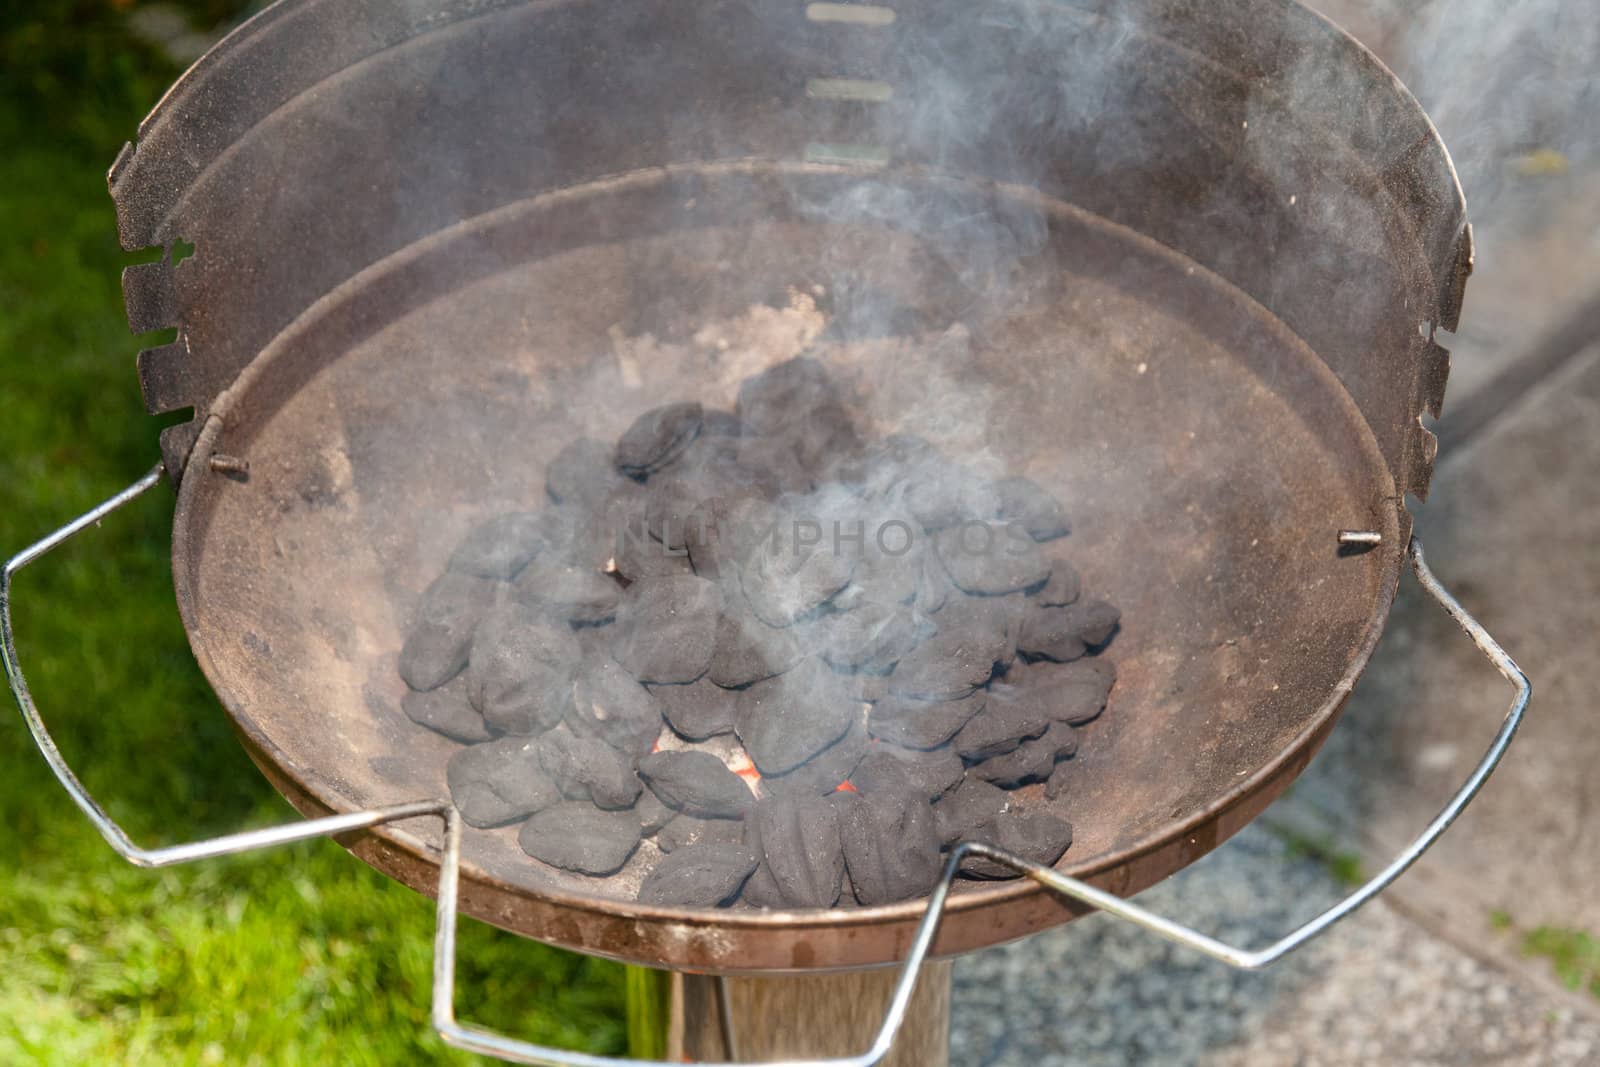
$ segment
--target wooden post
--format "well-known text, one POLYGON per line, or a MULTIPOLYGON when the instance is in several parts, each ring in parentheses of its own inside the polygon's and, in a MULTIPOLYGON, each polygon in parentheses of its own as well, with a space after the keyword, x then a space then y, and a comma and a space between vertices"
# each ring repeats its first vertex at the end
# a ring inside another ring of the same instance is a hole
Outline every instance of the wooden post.
MULTIPOLYGON (((727 978, 726 982, 736 1058, 746 1063, 780 1059, 837 1057, 861 1053, 871 1045, 882 1022, 899 973, 895 968, 834 974, 727 978)), ((900 1032, 884 1067, 947 1067, 951 970, 948 960, 925 963, 900 1032)), ((667 1058, 692 1063, 718 1063, 731 1058, 724 1042, 719 978, 697 975, 674 975, 667 1058)))

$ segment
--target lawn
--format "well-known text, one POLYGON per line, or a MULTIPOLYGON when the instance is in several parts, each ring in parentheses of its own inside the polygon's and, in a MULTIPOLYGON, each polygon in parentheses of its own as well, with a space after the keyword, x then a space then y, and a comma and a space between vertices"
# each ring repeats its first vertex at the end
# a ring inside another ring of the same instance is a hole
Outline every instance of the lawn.
MULTIPOLYGON (((428 1026, 432 905, 325 842, 161 872, 138 871, 119 860, 73 808, 36 753, 17 715, 0 715, 0 1064, 396 1064, 475 1062, 442 1046, 428 1026)), ((0 15, 0 242, 0 551, 5 556, 131 482, 156 461, 158 423, 142 411, 118 280, 121 267, 141 257, 120 251, 104 174, 117 149, 177 70, 124 31, 129 0, 20 0, 0 15)), ((172 495, 162 488, 20 575, 13 593, 19 648, 43 716, 88 787, 141 844, 174 842, 294 817, 244 756, 190 655, 174 605, 168 563, 172 495)), ((551 949, 463 920, 457 1003, 462 1017, 533 1039, 595 1051, 622 1050, 624 969, 551 949)), ((228 17, 230 3, 190 0, 201 22, 228 17)))

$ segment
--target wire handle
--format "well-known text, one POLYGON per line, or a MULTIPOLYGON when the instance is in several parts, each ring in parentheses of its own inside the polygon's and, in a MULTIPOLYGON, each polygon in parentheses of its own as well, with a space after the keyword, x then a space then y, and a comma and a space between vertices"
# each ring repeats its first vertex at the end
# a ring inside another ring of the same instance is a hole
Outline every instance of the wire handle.
MULTIPOLYGON (((668 1067, 666 1062, 625 1060, 543 1047, 458 1022, 454 1014, 455 941, 462 823, 448 799, 433 798, 238 833, 192 843, 149 849, 136 845, 88 792, 64 760, 37 712, 18 660, 10 610, 10 585, 16 572, 152 488, 163 478, 160 464, 134 484, 9 559, 0 575, 0 648, 8 680, 35 743, 64 789, 118 854, 138 867, 157 868, 367 828, 393 821, 421 817, 439 817, 445 826, 437 899, 431 1019, 442 1040, 455 1047, 513 1062, 551 1067, 625 1067, 643 1062, 668 1067)), ((1503 722, 1476 768, 1441 811, 1399 856, 1353 893, 1273 943, 1254 951, 1235 947, 1088 884, 984 843, 962 843, 952 851, 904 962, 886 1015, 871 1048, 853 1057, 783 1061, 779 1067, 873 1067, 887 1055, 906 1014, 919 972, 937 933, 951 888, 963 859, 974 855, 1004 865, 1061 895, 1074 898, 1235 967, 1251 971, 1266 966, 1318 936, 1390 885, 1437 840, 1468 804, 1500 762, 1524 716, 1533 689, 1527 677, 1507 653, 1440 583, 1426 564, 1421 543, 1413 538, 1409 546, 1410 565, 1419 583, 1460 626, 1516 690, 1503 722)))

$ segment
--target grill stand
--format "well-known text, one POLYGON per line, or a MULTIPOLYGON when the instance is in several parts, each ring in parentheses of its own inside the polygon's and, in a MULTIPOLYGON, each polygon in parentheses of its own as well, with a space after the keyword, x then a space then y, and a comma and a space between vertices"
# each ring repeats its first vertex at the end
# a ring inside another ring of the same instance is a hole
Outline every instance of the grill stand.
MULTIPOLYGON (((881 969, 833 974, 756 977, 673 975, 665 1046, 668 1060, 708 1063, 850 1057, 873 1042, 900 980, 895 970, 881 969)), ((885 1067, 947 1067, 949 1056, 951 962, 936 959, 923 965, 899 1035, 881 1064, 885 1067)))
MULTIPOLYGON (((10 612, 11 584, 15 573, 156 486, 166 469, 159 464, 138 481, 10 558, 0 573, 0 656, 23 718, 42 756, 76 805, 120 856, 139 867, 158 868, 324 836, 334 836, 406 819, 439 818, 444 826, 437 900, 431 1022, 444 1041, 456 1047, 511 1062, 562 1067, 621 1067, 629 1061, 541 1047, 460 1023, 453 1014, 455 939, 462 822, 449 800, 432 798, 154 849, 138 847, 81 784, 60 753, 38 713, 20 666, 10 612)), ((898 1034, 914 1009, 919 976, 940 966, 926 960, 960 864, 967 856, 978 856, 1008 866, 1054 892, 1082 901, 1230 965, 1247 970, 1260 969, 1308 942, 1381 892, 1417 860, 1464 810, 1502 759, 1525 713, 1533 689, 1526 675, 1493 638, 1438 581, 1426 564, 1421 544, 1413 538, 1408 552, 1416 579, 1485 654, 1516 691, 1505 717, 1477 767, 1434 819, 1394 860, 1349 896, 1264 948, 1249 950, 1229 945, 1086 883, 984 844, 964 843, 954 848, 901 967, 895 973, 885 1013, 868 1049, 857 1054, 783 1061, 785 1067, 870 1067, 889 1062, 898 1034)), ((761 979, 741 979, 725 985, 734 1049, 747 1057, 737 1025, 742 1013, 761 1003, 761 979)), ((771 1019, 751 1031, 750 1041, 768 1041, 771 1019)), ((778 992, 772 1010, 788 1010, 793 994, 778 992)), ((656 1067, 670 1067, 670 1060, 655 1060, 656 1067)), ((948 970, 940 987, 947 991, 948 970)))

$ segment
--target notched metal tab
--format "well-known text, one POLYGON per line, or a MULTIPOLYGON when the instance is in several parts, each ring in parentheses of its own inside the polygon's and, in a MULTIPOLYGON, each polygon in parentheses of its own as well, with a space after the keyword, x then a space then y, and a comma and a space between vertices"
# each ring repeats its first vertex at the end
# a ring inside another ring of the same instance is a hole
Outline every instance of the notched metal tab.
POLYGON ((108 170, 107 177, 108 189, 115 195, 116 187, 133 156, 135 151, 134 142, 129 141, 124 143, 108 170))
POLYGON ((1438 439, 1433 433, 1421 425, 1420 416, 1413 429, 1409 452, 1411 456, 1408 491, 1422 501, 1427 499, 1438 450, 1438 439))
POLYGON ((187 339, 180 329, 179 337, 169 344, 140 351, 137 360, 137 368, 146 409, 151 414, 163 414, 193 405, 194 401, 188 392, 189 382, 188 368, 189 352, 187 339))
POLYGON ((201 425, 200 420, 192 419, 181 424, 165 428, 160 435, 160 444, 165 468, 174 486, 178 485, 200 433, 201 425))
POLYGON ((1430 339, 1424 346, 1419 358, 1418 398, 1423 408, 1435 419, 1440 417, 1451 364, 1451 352, 1430 339))
POLYGON ((1450 275, 1444 280, 1439 299, 1438 326, 1452 333, 1457 329, 1462 308, 1466 283, 1473 270, 1475 253, 1472 226, 1467 222, 1462 230, 1455 247, 1455 261, 1450 275))
POLYGON ((177 325, 177 317, 174 281, 174 264, 166 257, 157 261, 130 265, 123 270, 122 283, 129 326, 133 333, 140 334, 177 325))

